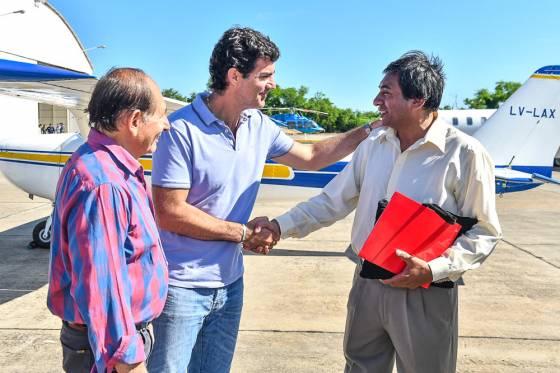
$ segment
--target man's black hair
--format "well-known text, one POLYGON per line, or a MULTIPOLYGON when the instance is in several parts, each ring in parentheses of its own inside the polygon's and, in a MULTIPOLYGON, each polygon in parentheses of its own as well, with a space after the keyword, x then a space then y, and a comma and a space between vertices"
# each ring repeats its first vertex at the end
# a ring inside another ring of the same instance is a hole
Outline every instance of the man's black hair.
POLYGON ((257 31, 250 28, 238 27, 233 27, 226 31, 215 46, 211 56, 209 65, 210 77, 210 89, 216 92, 221 92, 227 88, 227 73, 230 68, 236 68, 245 79, 250 72, 254 69, 257 59, 261 58, 276 62, 280 56, 280 52, 275 43, 270 40, 270 38, 257 31))
POLYGON ((425 99, 424 109, 428 111, 434 111, 438 110, 442 97, 445 81, 445 76, 443 72, 443 65, 440 59, 434 56, 429 57, 423 52, 414 50, 406 53, 397 60, 389 64, 383 72, 386 74, 395 74, 398 78, 400 87, 404 98, 408 99, 417 98, 425 99))

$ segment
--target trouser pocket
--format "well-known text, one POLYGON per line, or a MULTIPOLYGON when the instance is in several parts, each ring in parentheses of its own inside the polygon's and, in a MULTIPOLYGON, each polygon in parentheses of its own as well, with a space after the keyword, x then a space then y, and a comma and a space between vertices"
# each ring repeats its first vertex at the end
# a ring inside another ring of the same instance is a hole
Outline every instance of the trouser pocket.
POLYGON ((73 329, 63 324, 61 331, 60 338, 63 356, 63 370, 68 373, 89 373, 94 364, 93 354, 88 339, 87 332, 81 332, 73 329))

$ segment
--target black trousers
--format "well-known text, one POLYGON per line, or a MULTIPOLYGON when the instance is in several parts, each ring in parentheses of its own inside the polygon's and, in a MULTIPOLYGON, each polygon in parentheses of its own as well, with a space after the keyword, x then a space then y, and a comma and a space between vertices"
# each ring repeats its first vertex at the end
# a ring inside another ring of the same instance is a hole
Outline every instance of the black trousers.
MULTIPOLYGON (((87 331, 81 331, 74 329, 63 323, 61 330, 60 337, 63 353, 63 370, 68 373, 89 373, 94 365, 95 362, 93 353, 89 344, 87 331)), ((137 330, 141 337, 144 343, 144 349, 146 357, 146 363, 153 348, 154 338, 146 326, 137 330)))

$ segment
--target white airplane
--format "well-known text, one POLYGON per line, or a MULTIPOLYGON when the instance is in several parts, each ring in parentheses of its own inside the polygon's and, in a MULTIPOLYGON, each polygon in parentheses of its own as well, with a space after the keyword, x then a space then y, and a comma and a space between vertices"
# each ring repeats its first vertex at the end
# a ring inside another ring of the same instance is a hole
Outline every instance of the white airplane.
MULTIPOLYGON (((456 109, 454 110, 439 110, 438 112, 440 117, 458 129, 470 135, 476 132, 496 111, 496 109, 456 109)), ((553 165, 560 168, 560 148, 559 146, 554 158, 553 165)))
POLYGON ((475 132, 495 113, 496 109, 456 109, 454 110, 439 110, 438 115, 447 122, 464 132, 471 135, 475 132))
MULTIPOLYGON (((97 79, 89 75, 58 68, 5 60, 0 60, 0 94, 14 96, 65 107, 73 111, 77 117, 81 133, 50 135, 0 137, 0 169, 9 181, 32 196, 36 195, 53 201, 58 177, 63 166, 73 152, 83 143, 89 129, 84 112, 97 79)), ((522 87, 501 106, 474 135, 488 149, 496 164, 496 192, 501 193, 525 190, 541 185, 543 181, 560 184, 560 181, 552 179, 552 159, 560 141, 560 66, 549 66, 537 70, 522 87)), ((265 165, 259 197, 263 198, 291 197, 315 194, 317 190, 327 184, 351 159, 351 155, 343 160, 318 171, 299 170, 270 161, 265 165)), ((48 247, 50 240, 50 217, 35 227, 33 237, 35 243, 39 246, 48 247)), ((152 168, 151 155, 140 158, 149 180, 152 168)), ((168 109, 175 110, 184 103, 167 99, 168 109)))

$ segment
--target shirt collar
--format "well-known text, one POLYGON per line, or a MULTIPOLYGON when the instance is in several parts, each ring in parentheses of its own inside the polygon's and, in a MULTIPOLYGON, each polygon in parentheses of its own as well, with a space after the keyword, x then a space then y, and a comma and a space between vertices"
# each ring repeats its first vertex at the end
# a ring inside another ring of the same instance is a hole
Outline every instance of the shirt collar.
MULTIPOLYGON (((443 154, 445 150, 447 131, 447 125, 442 119, 436 118, 428 130, 426 134, 423 138, 418 140, 411 148, 416 148, 420 146, 425 143, 433 143, 443 154)), ((387 128, 385 131, 380 133, 379 137, 379 141, 381 142, 394 140, 396 143, 396 131, 392 128, 387 128)))
POLYGON ((136 175, 140 170, 143 171, 142 167, 138 160, 133 157, 128 151, 121 146, 113 139, 97 130, 92 128, 89 133, 87 143, 94 149, 104 149, 113 155, 116 160, 120 163, 132 174, 136 175))
MULTIPOLYGON (((208 126, 215 122, 222 123, 225 127, 225 124, 213 114, 208 107, 206 102, 206 98, 210 95, 210 92, 202 92, 197 95, 192 103, 192 106, 194 110, 198 115, 204 124, 208 126)), ((239 123, 240 125, 245 122, 251 117, 250 110, 244 110, 240 116, 239 123)))
POLYGON ((445 152, 447 129, 448 129, 446 123, 442 120, 437 117, 428 130, 424 138, 426 140, 423 142, 429 142, 433 144, 443 153, 445 152))
POLYGON ((204 124, 208 126, 214 122, 218 120, 215 116, 209 109, 207 105, 205 99, 209 96, 210 92, 202 92, 197 95, 192 103, 192 106, 194 110, 198 115, 204 124))

